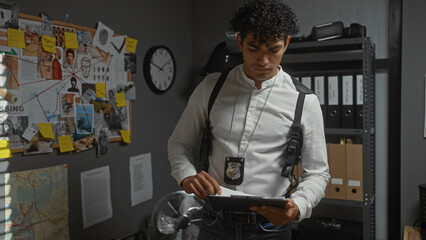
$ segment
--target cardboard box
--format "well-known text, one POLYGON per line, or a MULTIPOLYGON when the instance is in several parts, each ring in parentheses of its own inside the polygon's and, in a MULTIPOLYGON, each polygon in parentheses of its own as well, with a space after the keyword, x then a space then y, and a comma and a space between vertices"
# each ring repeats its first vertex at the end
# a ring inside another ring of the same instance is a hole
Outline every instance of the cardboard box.
POLYGON ((329 154, 328 156, 330 172, 330 183, 329 196, 331 199, 335 199, 346 200, 346 144, 329 144, 329 154))
MULTIPOLYGON (((325 198, 330 198, 330 182, 332 181, 329 181, 325 190, 325 198)), ((327 156, 329 156, 329 144, 326 145, 327 149, 327 156)), ((329 162, 328 160, 328 164, 330 164, 329 162)))
POLYGON ((348 200, 363 201, 363 146, 360 144, 346 144, 346 177, 347 181, 346 186, 346 199, 348 200))

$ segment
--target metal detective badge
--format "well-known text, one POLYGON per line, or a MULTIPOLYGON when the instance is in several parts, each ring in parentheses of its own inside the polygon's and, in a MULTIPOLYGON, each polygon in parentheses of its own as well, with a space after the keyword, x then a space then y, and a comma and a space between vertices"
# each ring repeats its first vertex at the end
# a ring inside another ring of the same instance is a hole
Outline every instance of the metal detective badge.
POLYGON ((245 158, 241 157, 226 157, 225 162, 225 166, 224 179, 225 183, 229 184, 230 185, 239 185, 243 182, 244 174, 244 166, 245 158))

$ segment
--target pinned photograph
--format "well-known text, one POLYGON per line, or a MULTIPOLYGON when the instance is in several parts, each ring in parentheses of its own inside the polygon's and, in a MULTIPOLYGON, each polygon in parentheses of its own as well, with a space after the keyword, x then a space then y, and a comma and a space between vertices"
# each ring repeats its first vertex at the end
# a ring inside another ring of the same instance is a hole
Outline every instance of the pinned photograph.
MULTIPOLYGON (((41 30, 41 23, 39 22, 34 21, 30 20, 20 19, 19 22, 19 29, 25 32, 25 48, 22 49, 22 56, 37 57, 42 47, 41 46, 40 34, 41 30)), ((35 61, 31 61, 31 63, 33 62, 35 61)), ((31 64, 34 65, 36 64, 31 64)))
POLYGON ((60 47, 56 47, 56 54, 54 54, 52 55, 53 59, 52 64, 52 79, 57 80, 62 80, 62 76, 63 54, 63 49, 60 47))
POLYGON ((77 126, 76 133, 79 134, 92 134, 93 130, 93 123, 94 109, 92 104, 76 104, 76 114, 75 118, 76 122, 76 128, 77 126))
POLYGON ((121 84, 117 85, 117 92, 124 93, 125 93, 125 99, 128 100, 135 100, 136 98, 136 91, 135 86, 133 82, 129 82, 126 84, 121 84))
POLYGON ((74 49, 66 49, 65 52, 65 56, 63 66, 65 68, 72 71, 73 72, 78 69, 77 55, 77 51, 74 49))
POLYGON ((88 104, 90 104, 92 100, 96 100, 96 85, 94 84, 83 83, 82 86, 82 102, 88 104))
POLYGON ((52 36, 53 36, 53 18, 52 18, 47 15, 43 13, 41 13, 42 18, 41 31, 41 35, 52 36))
POLYGON ((108 153, 109 145, 109 132, 108 128, 102 128, 97 135, 98 135, 97 155, 97 157, 99 157, 108 153))
POLYGON ((61 95, 61 116, 64 117, 70 117, 75 115, 75 107, 74 109, 75 103, 74 101, 75 95, 74 93, 64 93, 62 94, 61 95))
POLYGON ((77 153, 94 148, 97 144, 97 142, 95 136, 96 135, 88 135, 90 136, 85 136, 81 138, 77 139, 74 138, 73 144, 75 151, 75 153, 77 153))
POLYGON ((56 39, 56 46, 61 46, 59 47, 65 48, 65 36, 64 32, 75 32, 75 29, 73 28, 64 27, 55 25, 53 27, 53 34, 56 39))
POLYGON ((0 0, 0 28, 12 28, 16 29, 18 28, 19 8, 19 7, 16 2, 14 2, 6 0, 0 0))
POLYGON ((32 139, 31 141, 25 141, 24 144, 24 150, 23 154, 26 155, 33 155, 38 154, 49 153, 53 152, 53 148, 52 145, 53 143, 51 139, 42 138, 40 133, 37 133, 32 139))
POLYGON ((125 63, 125 71, 127 72, 136 73, 136 54, 130 53, 125 53, 124 57, 125 63))
POLYGON ((8 114, 3 114, 5 117, 1 120, 0 121, 0 139, 8 138, 10 143, 10 147, 11 149, 22 148, 24 140, 23 137, 25 131, 28 127, 28 116, 16 116, 8 114))
POLYGON ((109 50, 111 39, 113 37, 114 31, 102 23, 100 22, 98 22, 98 26, 93 41, 93 46, 96 47, 97 47, 106 52, 110 51, 109 50))
POLYGON ((92 37, 91 32, 85 31, 77 31, 77 39, 79 47, 78 53, 81 54, 86 55, 90 55, 90 50, 92 47, 92 37))

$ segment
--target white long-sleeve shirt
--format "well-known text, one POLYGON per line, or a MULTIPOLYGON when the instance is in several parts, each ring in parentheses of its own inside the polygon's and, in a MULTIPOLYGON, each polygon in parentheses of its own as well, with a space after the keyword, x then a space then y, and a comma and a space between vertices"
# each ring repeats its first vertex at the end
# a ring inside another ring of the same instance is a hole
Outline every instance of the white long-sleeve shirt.
MULTIPOLYGON (((239 65, 229 72, 228 76, 212 108, 210 115, 212 134, 212 152, 209 158, 210 166, 208 172, 222 186, 250 194, 266 196, 281 196, 290 183, 288 179, 281 176, 281 172, 284 160, 284 150, 288 137, 289 129, 293 122, 298 93, 289 75, 283 71, 281 67, 277 75, 263 82, 260 90, 256 88, 253 80, 247 77, 243 70, 243 65, 239 65), (245 157, 244 180, 241 185, 227 185, 224 181, 225 157, 245 157)), ((308 94, 305 100, 301 122, 303 132, 302 165, 303 171, 302 180, 297 189, 291 196, 299 208, 300 214, 299 220, 310 217, 312 210, 324 196, 324 192, 329 179, 325 138, 324 133, 322 113, 318 99, 314 94, 308 94)), ((171 165, 171 173, 179 185, 184 178, 197 174, 193 163, 192 148, 197 145, 202 134, 207 116, 207 108, 209 97, 220 74, 210 74, 195 89, 173 133, 168 142, 168 152, 171 165)))

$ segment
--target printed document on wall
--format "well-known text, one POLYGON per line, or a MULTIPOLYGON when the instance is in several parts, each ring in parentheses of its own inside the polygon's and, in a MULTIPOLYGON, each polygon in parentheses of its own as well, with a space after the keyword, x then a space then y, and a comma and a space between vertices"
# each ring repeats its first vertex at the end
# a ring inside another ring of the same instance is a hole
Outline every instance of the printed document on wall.
POLYGON ((131 202, 132 206, 134 206, 148 200, 152 199, 153 195, 152 173, 151 160, 151 153, 145 153, 147 154, 142 154, 135 156, 130 157, 130 161, 129 165, 130 169, 131 197, 131 202))
POLYGON ((94 169, 81 173, 81 189, 82 199, 83 221, 83 227, 86 228, 95 224, 111 218, 113 213, 112 210, 111 198, 110 185, 110 174, 108 165, 100 168, 94 169))

